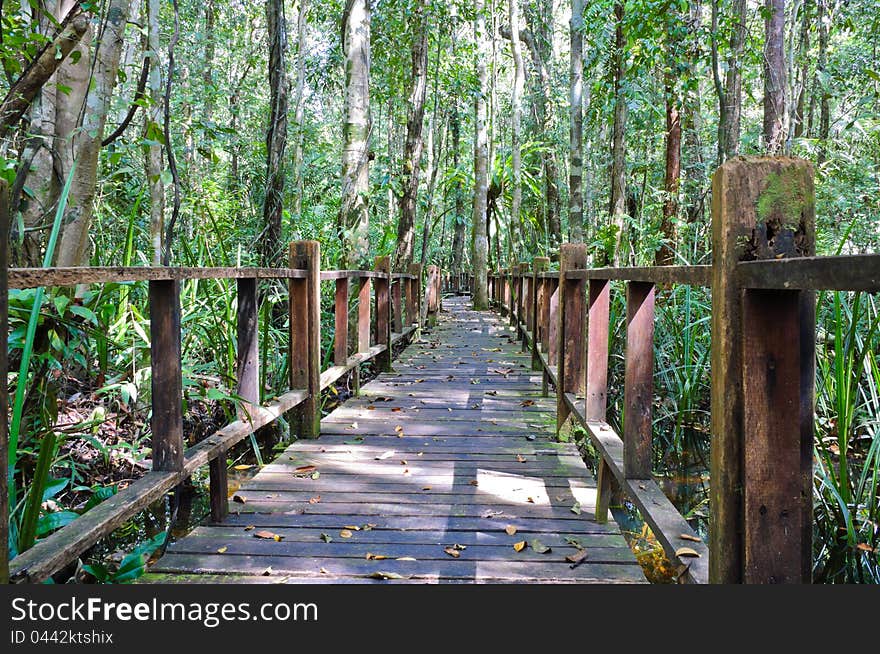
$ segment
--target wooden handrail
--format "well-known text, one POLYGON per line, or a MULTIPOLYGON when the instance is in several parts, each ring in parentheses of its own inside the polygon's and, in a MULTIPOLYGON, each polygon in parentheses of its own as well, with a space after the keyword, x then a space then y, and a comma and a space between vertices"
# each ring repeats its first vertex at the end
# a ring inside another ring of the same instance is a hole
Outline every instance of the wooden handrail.
POLYGON ((387 257, 379 259, 376 270, 320 271, 320 247, 314 240, 291 243, 291 268, 90 267, 9 270, 9 288, 148 281, 151 327, 152 395, 153 471, 71 523, 42 540, 10 562, 10 581, 34 583, 44 581, 103 537, 187 479, 200 465, 210 465, 210 506, 213 520, 222 520, 228 512, 226 452, 250 434, 287 414, 300 437, 317 436, 320 418, 319 393, 351 371, 354 387, 359 388, 359 365, 376 358, 381 369, 389 368, 395 344, 419 337, 419 309, 422 303, 421 266, 416 264, 407 273, 391 273, 387 257), (182 375, 180 357, 180 281, 188 279, 238 279, 237 393, 247 402, 239 410, 239 419, 184 451, 182 417, 182 375), (290 287, 291 389, 265 406, 259 406, 257 279, 288 279, 290 287), (320 281, 335 281, 335 312, 334 366, 320 371, 320 281), (359 283, 358 338, 352 353, 348 349, 348 304, 353 279, 359 283), (371 339, 371 305, 375 302, 377 322, 376 340, 371 339))

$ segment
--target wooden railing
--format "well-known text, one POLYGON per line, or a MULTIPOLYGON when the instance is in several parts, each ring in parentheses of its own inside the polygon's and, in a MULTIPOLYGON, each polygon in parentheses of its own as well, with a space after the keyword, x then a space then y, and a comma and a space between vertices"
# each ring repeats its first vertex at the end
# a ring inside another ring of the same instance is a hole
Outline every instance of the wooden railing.
POLYGON ((736 158, 720 167, 713 178, 713 265, 588 269, 585 245, 569 244, 561 246, 558 272, 546 272, 550 260, 542 258, 489 274, 490 301, 504 312, 532 352, 533 368, 544 372, 545 392, 551 382, 556 388, 559 426, 569 419, 582 426, 601 457, 598 469, 597 520, 606 521, 612 480, 633 500, 672 562, 686 568, 682 579, 689 582, 752 583, 809 582, 811 573, 812 502, 815 360, 815 290, 880 292, 880 255, 815 257, 815 216, 812 167, 805 161, 781 158, 736 158), (652 479, 653 341, 656 288, 677 284, 711 287, 712 300, 710 526, 711 553, 652 479), (606 422, 611 279, 626 282, 626 332, 622 436, 606 422), (695 550, 700 556, 675 556, 681 546, 695 550))
MULTIPOLYGON (((393 345, 418 336, 421 301, 421 265, 412 265, 407 273, 391 273, 389 257, 378 257, 373 271, 320 271, 320 243, 305 240, 290 245, 290 268, 69 268, 8 270, 9 288, 147 281, 149 285, 149 310, 151 330, 152 409, 152 471, 13 559, 9 564, 10 582, 43 582, 140 511, 186 480, 202 465, 209 465, 211 519, 222 520, 228 512, 226 452, 248 435, 287 414, 294 434, 306 438, 318 436, 320 417, 320 392, 351 371, 355 386, 359 385, 358 365, 374 359, 379 371, 390 370, 393 345), (190 279, 237 279, 237 394, 246 401, 236 421, 186 449, 183 430, 180 307, 180 281, 190 279), (260 406, 259 380, 257 280, 261 279, 287 279, 289 286, 290 309, 289 338, 290 390, 260 406), (320 371, 320 282, 335 282, 335 328, 333 366, 320 371), (348 311, 352 280, 358 281, 357 343, 348 343, 348 311)), ((3 523, 1 538, 8 537, 3 523)))

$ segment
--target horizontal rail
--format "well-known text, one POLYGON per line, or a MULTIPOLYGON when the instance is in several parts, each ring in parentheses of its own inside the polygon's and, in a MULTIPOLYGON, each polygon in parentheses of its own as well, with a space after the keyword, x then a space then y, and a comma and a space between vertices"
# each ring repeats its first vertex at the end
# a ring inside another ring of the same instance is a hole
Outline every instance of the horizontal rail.
POLYGON ((861 255, 822 256, 748 261, 738 263, 736 267, 737 282, 741 287, 754 289, 779 290, 826 290, 880 292, 880 255, 876 254, 861 255))
POLYGON ((320 389, 323 390, 330 386, 359 365, 372 359, 387 350, 387 346, 383 344, 373 346, 367 351, 357 353, 349 357, 345 365, 332 366, 321 373, 320 378, 320 389))
POLYGON ((162 472, 152 471, 84 514, 68 525, 42 540, 10 562, 10 580, 14 583, 38 583, 46 580, 69 561, 78 556, 96 542, 107 535, 190 476, 197 469, 253 432, 277 419, 281 415, 304 402, 309 394, 304 390, 294 390, 286 393, 268 405, 252 409, 251 420, 240 420, 231 423, 187 450, 185 454, 183 468, 175 472, 162 472))
POLYGON ((23 289, 39 287, 59 287, 83 284, 118 283, 145 281, 167 281, 194 279, 238 279, 247 278, 270 279, 287 279, 304 278, 307 271, 287 268, 191 267, 65 267, 43 268, 9 268, 9 288, 23 289))
MULTIPOLYGON (((675 266, 600 268, 570 270, 565 273, 566 279, 575 280, 595 279, 600 280, 617 280, 643 282, 649 282, 657 284, 681 284, 707 287, 711 285, 711 265, 697 265, 695 266, 675 266)), ((559 272, 539 273, 538 277, 544 279, 558 279, 559 272)), ((527 273, 526 277, 532 276, 527 273)))

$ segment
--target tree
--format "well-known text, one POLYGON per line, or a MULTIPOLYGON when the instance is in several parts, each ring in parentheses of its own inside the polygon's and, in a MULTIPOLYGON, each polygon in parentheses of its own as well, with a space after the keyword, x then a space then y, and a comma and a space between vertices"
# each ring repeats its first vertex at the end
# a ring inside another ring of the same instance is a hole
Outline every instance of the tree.
POLYGON ((427 0, 418 0, 413 17, 414 32, 411 48, 411 86, 408 107, 406 141, 403 160, 403 192, 400 198, 400 206, 396 248, 393 267, 397 271, 406 272, 413 259, 414 226, 416 217, 419 181, 423 146, 423 128, 427 82, 428 34, 427 0))
POLYGON ((343 49, 345 60, 345 119, 343 131, 342 182, 342 194, 339 218, 339 226, 343 245, 340 266, 347 269, 355 269, 369 266, 369 222, 368 203, 369 181, 368 169, 369 161, 369 145, 372 128, 369 91, 370 73, 370 8, 368 0, 346 0, 343 16, 343 49))
POLYGON ((486 65, 489 53, 483 0, 475 0, 474 34, 476 42, 475 65, 478 88, 475 94, 474 167, 474 186, 472 228, 472 261, 474 279, 472 298, 474 309, 479 310, 488 308, 488 236, 486 227, 488 184, 488 147, 487 106, 484 91, 487 87, 488 79, 486 65))
POLYGON ((572 242, 582 242, 584 237, 583 216, 583 16, 583 0, 572 0, 572 12, 570 28, 571 51, 570 56, 570 122, 569 223, 572 242))
POLYGON ((288 107, 288 83, 286 69, 287 38, 283 0, 268 0, 266 7, 269 46, 269 63, 268 72, 270 91, 270 106, 269 123, 266 138, 266 186, 263 208, 264 231, 260 243, 263 261, 266 266, 277 266, 281 264, 284 250, 281 239, 284 181, 284 163, 287 141, 288 107))
POLYGON ((712 0, 711 25, 711 52, 713 79, 719 104, 718 141, 718 165, 737 154, 739 150, 740 127, 742 108, 742 59, 746 37, 746 0, 730 0, 729 16, 732 21, 725 83, 722 83, 717 40, 719 28, 719 3, 726 0, 712 0))
POLYGON ((159 12, 161 0, 147 0, 148 53, 144 55, 150 59, 150 70, 148 83, 150 104, 144 131, 145 145, 144 149, 146 178, 149 186, 150 204, 150 237, 153 265, 161 265, 164 248, 164 223, 165 201, 164 183, 162 179, 162 140, 160 122, 161 122, 163 89, 159 56, 160 38, 159 12))
POLYGON ((784 125, 786 112, 786 66, 784 46, 785 26, 785 0, 765 0, 765 24, 763 126, 764 145, 769 154, 779 154, 785 143, 784 125))
POLYGON ((664 187, 665 197, 661 225, 661 230, 664 240, 655 257, 655 265, 671 265, 674 261, 675 227, 678 214, 678 197, 681 168, 681 151, 682 129, 680 108, 681 101, 677 71, 679 65, 680 35, 683 25, 677 9, 669 6, 666 22, 666 63, 664 75, 665 114, 666 118, 665 145, 665 164, 664 187))
POLYGON ((614 97, 614 106, 612 144, 611 191, 609 215, 617 229, 617 237, 614 258, 615 265, 620 265, 623 259, 623 252, 627 230, 626 177, 626 126, 628 110, 624 82, 626 71, 626 39, 624 31, 624 3, 620 0, 615 0, 614 6, 615 26, 615 37, 612 62, 614 97))
POLYGON ((518 0, 509 0, 508 7, 510 26, 510 38, 512 55, 514 63, 514 78, 511 99, 511 144, 512 174, 511 227, 514 232, 511 236, 515 241, 514 250, 519 252, 522 242, 523 219, 521 215, 522 193, 522 161, 521 142, 522 98, 524 87, 524 68, 520 38, 519 13, 518 0))

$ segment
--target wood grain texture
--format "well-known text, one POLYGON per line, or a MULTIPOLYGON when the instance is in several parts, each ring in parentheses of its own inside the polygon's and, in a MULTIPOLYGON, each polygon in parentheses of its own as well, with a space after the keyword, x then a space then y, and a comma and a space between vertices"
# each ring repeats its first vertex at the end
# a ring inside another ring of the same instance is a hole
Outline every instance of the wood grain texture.
POLYGON ((291 267, 307 270, 307 278, 291 280, 289 284, 289 310, 290 386, 295 389, 304 388, 309 392, 309 399, 294 409, 290 417, 292 432, 302 438, 316 438, 319 433, 320 412, 319 407, 320 375, 320 245, 317 241, 298 241, 290 244, 290 255, 291 267))
POLYGON ((470 311, 467 298, 453 297, 433 329, 403 351, 391 372, 382 374, 322 421, 321 439, 295 443, 235 492, 244 502, 232 502, 227 520, 203 525, 172 545, 143 581, 182 582, 217 581, 220 574, 237 583, 265 574, 275 581, 331 580, 334 584, 366 582, 375 571, 392 572, 419 583, 644 583, 644 576, 614 521, 599 525, 593 520, 595 485, 573 444, 554 443, 555 402, 540 398, 540 377, 530 370, 531 356, 521 354, 513 331, 490 313, 470 311), (565 557, 577 553, 574 543, 588 550, 587 561, 573 569, 565 557), (552 549, 544 554, 529 545, 517 553, 512 544, 536 539, 552 549), (255 531, 271 531, 281 540, 254 538, 255 531))
POLYGON ((625 473, 628 478, 650 479, 652 471, 652 432, 654 325, 655 288, 653 284, 642 282, 629 282, 627 286, 627 334, 625 364, 624 414, 624 461, 625 473))
POLYGON ((153 468, 157 471, 178 471, 182 468, 184 451, 183 433, 180 311, 180 282, 176 280, 162 280, 149 282, 150 325, 151 333, 151 386, 152 408, 151 421, 153 468))
POLYGON ((558 338, 557 373, 559 384, 557 391, 557 427, 561 426, 570 413, 564 399, 564 393, 583 393, 585 383, 586 313, 585 282, 581 280, 569 280, 565 275, 567 270, 583 268, 588 260, 586 246, 582 244, 563 244, 560 249, 560 269, 558 323, 558 338))
POLYGON ((350 282, 349 278, 341 278, 336 280, 335 284, 334 303, 334 365, 346 365, 349 355, 348 334, 348 309, 350 282))

